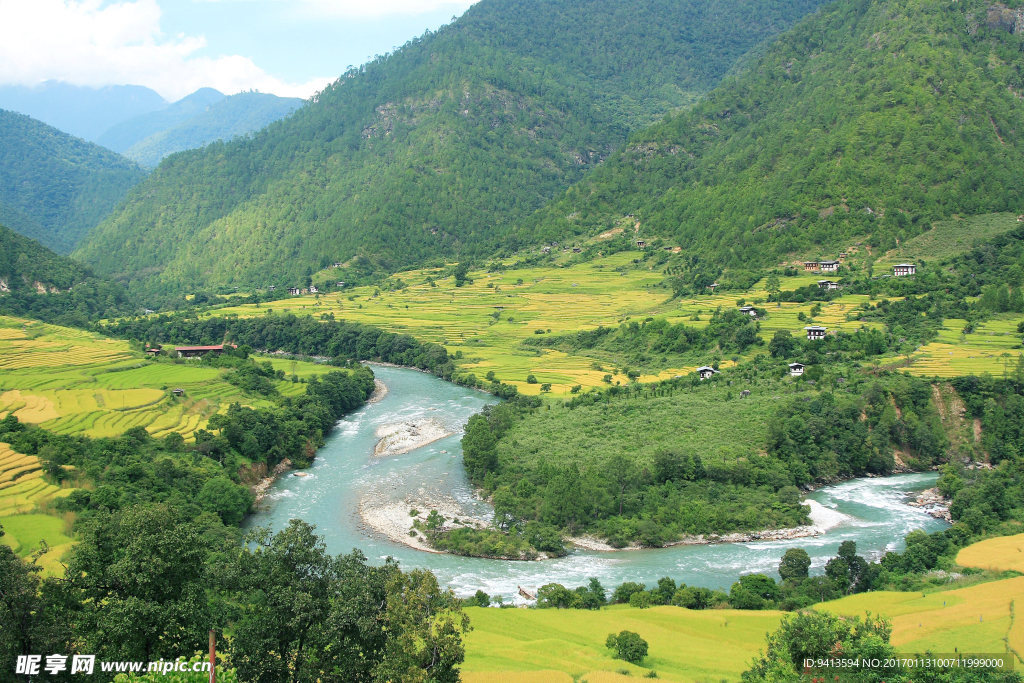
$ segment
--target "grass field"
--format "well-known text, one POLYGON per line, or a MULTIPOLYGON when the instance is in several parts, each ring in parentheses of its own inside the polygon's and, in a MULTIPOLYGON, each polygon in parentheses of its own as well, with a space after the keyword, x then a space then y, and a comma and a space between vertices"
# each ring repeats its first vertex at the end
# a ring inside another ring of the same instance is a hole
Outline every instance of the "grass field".
POLYGON ((669 606, 641 610, 618 605, 596 611, 574 610, 508 610, 467 608, 474 629, 466 639, 467 654, 462 676, 465 683, 484 683, 488 681, 569 681, 583 677, 590 681, 617 679, 613 672, 624 668, 636 679, 653 668, 661 679, 672 681, 736 681, 763 646, 765 633, 778 625, 783 613, 773 611, 745 612, 734 610, 693 611, 669 606), (636 631, 650 644, 649 655, 642 667, 615 660, 604 644, 608 634, 622 630, 636 631), (614 678, 602 679, 592 674, 599 671, 612 672, 614 678), (490 672, 506 672, 507 678, 497 678, 490 672), (523 677, 511 676, 508 672, 528 672, 523 677))
MULTIPOLYGON (((630 680, 616 672, 625 668, 633 679, 652 669, 664 680, 705 682, 736 681, 765 644, 765 636, 784 618, 784 612, 723 610, 694 611, 668 606, 642 610, 618 604, 595 612, 579 610, 467 609, 474 629, 466 638, 465 683, 533 683, 543 681, 607 681, 630 680), (603 644, 607 634, 625 629, 639 633, 650 645, 649 656, 640 668, 614 659, 603 644)), ((904 654, 929 652, 1016 653, 1019 665, 1024 664, 1024 623, 1014 615, 1024 602, 1024 576, 925 593, 885 591, 859 594, 814 606, 837 614, 863 616, 867 611, 891 620, 893 628, 891 643, 904 654)), ((957 560, 966 566, 981 566, 999 570, 1020 567, 1024 535, 989 540, 964 549, 957 560)))
POLYGON ((914 262, 922 260, 932 261, 944 259, 969 251, 974 245, 1019 227, 1014 213, 1000 213, 968 217, 936 222, 931 230, 908 240, 894 249, 879 256, 876 262, 879 266, 887 267, 892 264, 907 261, 914 262))

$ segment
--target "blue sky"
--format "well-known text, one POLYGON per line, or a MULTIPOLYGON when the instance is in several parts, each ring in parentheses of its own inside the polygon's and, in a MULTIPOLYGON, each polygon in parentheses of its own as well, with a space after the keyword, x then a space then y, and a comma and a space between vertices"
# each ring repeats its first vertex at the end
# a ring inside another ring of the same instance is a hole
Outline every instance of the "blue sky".
POLYGON ((52 79, 83 85, 136 84, 152 88, 173 101, 205 85, 229 94, 250 88, 282 95, 307 97, 341 74, 348 65, 358 65, 452 19, 472 3, 466 0, 264 0, 0 0, 0 83, 29 85, 52 79))

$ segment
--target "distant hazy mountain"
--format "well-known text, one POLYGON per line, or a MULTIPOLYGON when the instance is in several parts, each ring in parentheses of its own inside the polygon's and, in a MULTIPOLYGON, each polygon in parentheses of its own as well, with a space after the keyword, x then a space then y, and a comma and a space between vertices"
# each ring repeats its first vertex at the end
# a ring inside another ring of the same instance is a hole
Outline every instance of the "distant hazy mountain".
POLYGON ((203 112, 211 105, 225 98, 224 94, 212 88, 201 88, 193 93, 161 109, 144 113, 114 125, 97 138, 96 143, 122 154, 137 143, 152 135, 165 131, 203 112))
POLYGON ((77 86, 55 81, 48 81, 32 87, 24 86, 0 86, 0 108, 27 115, 70 134, 91 141, 96 141, 103 132, 123 121, 167 106, 166 101, 156 92, 143 86, 129 85, 108 86, 100 88, 77 86))
POLYGON ((98 224, 146 174, 137 164, 111 151, 67 134, 25 115, 0 110, 0 220, 12 229, 35 239, 57 252, 68 253, 91 228, 98 224))
MULTIPOLYGON (((259 130, 302 106, 303 100, 296 98, 284 98, 262 93, 248 92, 226 97, 213 90, 205 89, 185 98, 190 99, 203 92, 216 93, 221 98, 206 105, 197 113, 171 127, 161 130, 135 142, 121 153, 146 167, 155 167, 164 157, 175 152, 201 147, 214 141, 227 140, 259 130)), ((141 130, 144 121, 155 120, 179 104, 179 102, 164 110, 142 116, 120 125, 115 130, 125 130, 137 121, 136 130, 141 130)), ((109 135, 105 134, 99 142, 117 151, 123 150, 106 142, 109 135)))

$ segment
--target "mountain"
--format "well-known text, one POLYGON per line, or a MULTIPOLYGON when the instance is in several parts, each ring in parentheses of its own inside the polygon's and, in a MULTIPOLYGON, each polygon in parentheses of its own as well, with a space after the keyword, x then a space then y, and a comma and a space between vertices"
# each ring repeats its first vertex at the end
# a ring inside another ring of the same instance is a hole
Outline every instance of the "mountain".
POLYGON ((714 86, 744 53, 785 29, 817 6, 817 0, 781 3, 770 0, 480 0, 457 21, 346 74, 294 114, 247 139, 215 144, 168 158, 75 253, 98 270, 150 291, 182 291, 212 285, 255 285, 292 281, 333 261, 351 261, 354 268, 388 270, 427 260, 486 256, 505 243, 509 230, 600 163, 632 132, 691 102, 714 86))
POLYGON ((163 108, 141 114, 112 126, 96 139, 97 143, 121 154, 125 154, 129 148, 150 136, 172 128, 181 123, 205 111, 211 105, 224 99, 224 94, 212 88, 201 88, 193 93, 163 108))
POLYGON ((92 317, 101 316, 110 317, 137 313, 124 286, 99 279, 87 268, 69 258, 54 253, 37 242, 14 232, 0 223, 0 315, 14 315, 34 318, 65 325, 86 326, 92 317))
POLYGON ((217 101, 205 107, 203 111, 166 130, 155 133, 137 142, 122 153, 145 167, 155 167, 165 157, 175 152, 202 147, 211 142, 231 139, 258 131, 273 122, 286 116, 303 105, 303 100, 299 98, 284 98, 269 94, 253 92, 243 92, 217 101))
POLYGON ((942 4, 925 0, 842 0, 827 6, 779 38, 750 70, 724 83, 693 109, 638 133, 603 166, 516 230, 520 242, 548 240, 572 234, 598 234, 631 213, 641 225, 639 236, 663 238, 691 253, 736 268, 770 264, 794 255, 827 255, 861 239, 884 251, 930 228, 937 218, 1024 209, 1024 152, 1021 122, 1024 105, 1024 12, 973 0, 942 4))
POLYGON ((144 176, 145 172, 133 162, 107 149, 71 136, 25 115, 0 110, 0 217, 15 228, 58 252, 69 253, 84 235, 102 220, 144 176))
POLYGON ((165 107, 167 103, 158 93, 146 87, 131 85, 107 86, 99 88, 72 85, 56 81, 48 81, 34 86, 0 86, 0 108, 25 114, 75 136, 95 142, 104 131, 125 120, 165 107))

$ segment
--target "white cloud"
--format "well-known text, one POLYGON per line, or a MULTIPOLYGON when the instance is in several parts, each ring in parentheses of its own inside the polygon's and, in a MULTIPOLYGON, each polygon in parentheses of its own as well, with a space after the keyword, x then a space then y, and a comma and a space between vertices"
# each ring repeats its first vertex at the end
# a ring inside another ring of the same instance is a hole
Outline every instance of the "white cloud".
POLYGON ((202 87, 213 87, 227 94, 252 89, 284 96, 307 97, 331 82, 333 78, 318 78, 299 84, 286 83, 266 73, 248 58, 236 55, 213 58, 194 54, 206 45, 202 36, 165 36, 160 29, 161 10, 156 0, 140 0, 116 2, 104 6, 101 0, 0 0, 0 83, 30 85, 49 79, 61 80, 78 85, 136 84, 151 87, 171 102, 202 87))

